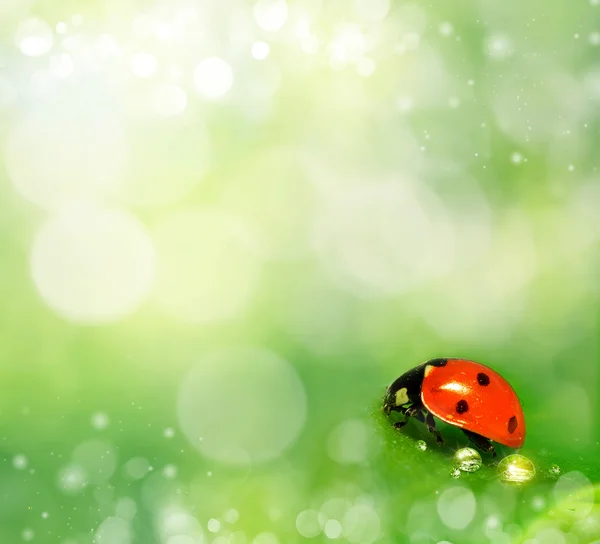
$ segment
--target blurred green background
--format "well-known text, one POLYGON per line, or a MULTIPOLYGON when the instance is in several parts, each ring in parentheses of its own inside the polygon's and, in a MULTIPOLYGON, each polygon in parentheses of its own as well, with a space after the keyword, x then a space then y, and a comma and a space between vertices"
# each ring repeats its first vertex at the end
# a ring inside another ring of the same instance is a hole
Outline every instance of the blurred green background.
POLYGON ((588 544, 600 540, 600 510, 594 486, 600 479, 598 401, 598 291, 600 223, 600 0, 507 1, 479 0, 404 2, 389 0, 204 0, 2 0, 0 7, 0 543, 89 544, 273 544, 325 542, 588 544), (523 453, 538 467, 534 481, 520 487, 499 483, 495 463, 510 452, 504 447, 477 472, 451 478, 452 454, 467 441, 446 425, 441 449, 418 424, 395 432, 379 411, 383 391, 398 375, 429 358, 452 356, 481 360, 504 375, 522 398, 529 431, 523 453))

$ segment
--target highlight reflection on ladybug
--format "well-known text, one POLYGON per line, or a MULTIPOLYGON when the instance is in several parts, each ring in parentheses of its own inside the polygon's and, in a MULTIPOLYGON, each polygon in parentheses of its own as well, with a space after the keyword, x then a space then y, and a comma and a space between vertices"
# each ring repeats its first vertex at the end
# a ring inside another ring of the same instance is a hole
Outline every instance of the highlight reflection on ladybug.
POLYGON ((518 397, 515 392, 505 379, 489 367, 470 360, 451 358, 438 358, 426 362, 408 371, 393 382, 386 391, 383 408, 386 414, 395 411, 404 414, 405 420, 393 424, 397 428, 401 428, 413 417, 426 424, 429 430, 441 445, 444 441, 435 426, 434 416, 447 423, 462 429, 469 439, 481 450, 496 455, 491 440, 512 448, 520 448, 524 443, 526 431, 524 414, 518 397))

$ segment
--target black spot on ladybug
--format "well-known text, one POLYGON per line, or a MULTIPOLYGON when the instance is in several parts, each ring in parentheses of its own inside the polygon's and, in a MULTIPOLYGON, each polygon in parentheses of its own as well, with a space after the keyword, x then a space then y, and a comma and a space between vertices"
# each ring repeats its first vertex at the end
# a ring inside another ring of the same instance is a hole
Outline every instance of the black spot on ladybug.
POLYGON ((462 399, 463 400, 458 401, 456 407, 456 412, 460 414, 461 414, 468 411, 468 404, 466 400, 462 399))
POLYGON ((490 379, 488 375, 484 373, 478 373, 477 376, 477 380, 480 386, 485 386, 489 385, 490 381, 490 379))
POLYGON ((516 416, 512 416, 509 421, 508 424, 508 432, 512 434, 516 429, 518 425, 517 419, 516 416))

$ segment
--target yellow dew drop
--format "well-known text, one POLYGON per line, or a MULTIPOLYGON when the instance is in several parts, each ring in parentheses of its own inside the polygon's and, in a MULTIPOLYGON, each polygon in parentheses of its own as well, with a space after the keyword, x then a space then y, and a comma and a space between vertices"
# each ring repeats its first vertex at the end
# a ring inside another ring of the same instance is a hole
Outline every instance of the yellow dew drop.
POLYGON ((536 473, 535 465, 526 457, 518 454, 514 454, 508 456, 501 460, 498 466, 498 471, 500 480, 507 483, 524 483, 533 479, 536 473))

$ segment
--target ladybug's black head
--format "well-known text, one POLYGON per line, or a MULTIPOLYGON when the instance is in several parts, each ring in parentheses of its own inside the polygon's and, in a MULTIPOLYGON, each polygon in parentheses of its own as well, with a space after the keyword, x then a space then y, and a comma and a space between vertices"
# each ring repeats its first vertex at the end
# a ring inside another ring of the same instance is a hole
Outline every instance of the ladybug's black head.
POLYGON ((433 359, 406 372, 394 381, 387 389, 384 397, 383 408, 388 415, 393 410, 399 410, 402 406, 421 403, 421 388, 427 367, 438 366, 443 366, 447 363, 447 359, 433 359))
POLYGON ((388 416, 392 410, 396 408, 395 397, 395 393, 390 385, 386 390, 383 401, 383 410, 388 416))

